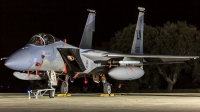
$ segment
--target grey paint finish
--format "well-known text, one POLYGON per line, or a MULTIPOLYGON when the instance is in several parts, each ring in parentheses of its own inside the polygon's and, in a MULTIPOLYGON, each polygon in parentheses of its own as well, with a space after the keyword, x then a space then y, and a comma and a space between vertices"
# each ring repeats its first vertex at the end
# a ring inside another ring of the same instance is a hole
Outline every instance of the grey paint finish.
POLYGON ((143 37, 144 23, 144 14, 145 8, 138 7, 139 11, 138 20, 137 19, 137 24, 134 37, 133 43, 132 47, 131 52, 132 53, 142 54, 143 52, 143 37))
POLYGON ((93 33, 95 30, 95 18, 96 12, 93 10, 87 10, 90 12, 88 16, 86 24, 84 30, 81 41, 79 47, 83 49, 91 49, 92 47, 92 39, 93 33))
POLYGON ((107 57, 103 57, 102 54, 107 53, 109 53, 107 51, 93 50, 90 50, 83 52, 80 54, 88 58, 89 58, 94 61, 99 60, 108 60, 111 59, 107 57))
POLYGON ((5 65, 6 66, 11 69, 15 70, 24 71, 29 69, 33 62, 32 57, 30 53, 29 51, 28 53, 28 51, 24 49, 21 49, 16 52, 6 60, 5 65))

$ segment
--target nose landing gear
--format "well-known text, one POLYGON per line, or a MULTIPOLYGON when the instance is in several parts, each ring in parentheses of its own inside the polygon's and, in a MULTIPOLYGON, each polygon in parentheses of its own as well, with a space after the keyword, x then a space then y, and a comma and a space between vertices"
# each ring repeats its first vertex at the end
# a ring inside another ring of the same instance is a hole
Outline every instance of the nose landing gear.
POLYGON ((57 86, 56 73, 55 72, 51 70, 49 74, 48 70, 47 73, 49 78, 48 85, 50 89, 49 92, 50 90, 49 94, 49 98, 54 98, 55 96, 55 88, 53 88, 53 86, 57 86))

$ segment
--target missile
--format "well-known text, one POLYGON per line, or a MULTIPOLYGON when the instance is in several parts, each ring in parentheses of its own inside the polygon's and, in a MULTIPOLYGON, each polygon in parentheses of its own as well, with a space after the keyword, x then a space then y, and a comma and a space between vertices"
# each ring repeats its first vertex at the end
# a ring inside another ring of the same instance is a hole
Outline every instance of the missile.
POLYGON ((139 61, 116 61, 112 60, 114 61, 110 60, 106 61, 105 61, 98 60, 94 61, 94 63, 107 64, 107 63, 110 64, 139 64, 141 62, 139 61))
POLYGON ((126 64, 139 64, 141 62, 139 61, 114 61, 113 63, 126 64))

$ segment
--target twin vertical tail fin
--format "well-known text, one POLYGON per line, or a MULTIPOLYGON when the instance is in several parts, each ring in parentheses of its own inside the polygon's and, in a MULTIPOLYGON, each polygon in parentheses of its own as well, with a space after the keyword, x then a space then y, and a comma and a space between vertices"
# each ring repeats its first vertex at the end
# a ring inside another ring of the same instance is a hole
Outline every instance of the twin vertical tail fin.
MULTIPOLYGON (((143 54, 143 37, 144 21, 144 14, 145 8, 139 7, 138 6, 139 11, 138 20, 137 19, 137 24, 134 37, 133 43, 131 51, 132 54, 143 54)), ((82 37, 79 47, 82 49, 91 49, 92 47, 92 41, 93 33, 95 30, 95 19, 96 11, 94 10, 89 10, 88 8, 89 13, 85 27, 82 37)))
MULTIPOLYGON (((144 14, 145 8, 139 7, 138 6, 139 12, 136 28, 135 31, 135 33, 132 46, 131 53, 132 54, 143 54, 143 37, 144 21, 144 14)), ((124 57, 123 61, 124 60, 129 61, 135 61, 135 58, 124 57)), ((136 59, 139 60, 141 61, 141 64, 144 60, 140 58, 141 59, 136 59)), ((134 64, 131 66, 135 66, 134 64)), ((142 66, 139 68, 143 68, 142 66)))
POLYGON ((138 6, 139 11, 138 20, 137 19, 137 24, 134 37, 133 43, 131 51, 132 54, 143 54, 143 37, 144 23, 144 16, 145 8, 139 7, 138 6))
POLYGON ((91 49, 92 47, 92 41, 93 33, 95 30, 95 19, 96 11, 94 10, 89 10, 88 8, 89 13, 86 24, 84 30, 81 41, 79 47, 82 49, 91 49))

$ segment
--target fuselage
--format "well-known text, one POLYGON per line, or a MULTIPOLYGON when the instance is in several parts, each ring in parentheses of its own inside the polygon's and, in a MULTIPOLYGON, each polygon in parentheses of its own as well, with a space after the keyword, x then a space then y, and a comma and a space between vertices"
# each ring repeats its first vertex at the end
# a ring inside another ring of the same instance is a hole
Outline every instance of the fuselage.
POLYGON ((51 70, 58 71, 62 72, 62 70, 64 66, 64 60, 63 60, 61 55, 57 49, 58 48, 68 48, 79 49, 80 53, 80 56, 84 65, 86 69, 83 73, 88 73, 93 69, 101 65, 94 63, 94 61, 99 60, 109 60, 109 58, 103 57, 102 56, 103 53, 108 53, 105 51, 96 50, 88 49, 80 49, 69 44, 67 44, 61 41, 59 41, 52 44, 51 44, 43 46, 37 46, 32 44, 28 44, 22 48, 17 51, 9 57, 5 63, 5 65, 11 69, 19 71, 32 71, 37 70, 44 71, 51 70))
MULTIPOLYGON (((140 78, 144 73, 143 69, 142 69, 138 67, 134 67, 130 68, 129 66, 124 66, 123 68, 116 66, 109 67, 108 61, 111 59, 102 55, 109 52, 105 51, 89 49, 81 49, 79 48, 66 43, 60 40, 56 39, 52 36, 53 40, 55 40, 48 44, 46 44, 45 38, 42 38, 39 33, 39 36, 38 35, 34 36, 29 43, 22 48, 17 51, 9 57, 5 63, 6 66, 11 69, 19 71, 47 71, 52 70, 58 72, 63 72, 64 68, 74 73, 87 74, 96 74, 100 73, 109 74, 112 78, 120 80, 130 80, 140 78), (34 41, 37 37, 41 38, 38 43, 34 41), (63 52, 69 52, 67 53, 61 54, 63 49, 63 52), (128 73, 127 70, 131 70, 128 73), (40 41, 42 40, 43 42, 40 41)), ((52 37, 50 35, 48 38, 52 37)))
POLYGON ((88 49, 84 50, 63 42, 64 41, 58 41, 51 44, 39 46, 34 44, 28 44, 14 53, 9 57, 5 63, 6 66, 11 69, 19 71, 33 71, 37 70, 42 71, 52 70, 60 72, 63 70, 64 64, 65 63, 61 56, 61 55, 57 49, 58 48, 79 49, 81 57, 81 58, 83 61, 84 66, 85 64, 86 70, 82 72, 86 73, 91 72, 88 70, 92 70, 96 65, 97 64, 91 64, 93 60, 98 60, 101 58, 107 60, 109 59, 101 56, 102 53, 105 53, 105 51, 100 51, 88 49), (86 55, 89 54, 90 56, 86 55), (85 54, 86 56, 83 55, 85 54))

